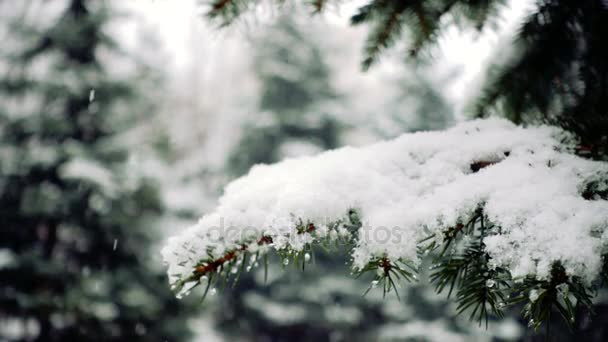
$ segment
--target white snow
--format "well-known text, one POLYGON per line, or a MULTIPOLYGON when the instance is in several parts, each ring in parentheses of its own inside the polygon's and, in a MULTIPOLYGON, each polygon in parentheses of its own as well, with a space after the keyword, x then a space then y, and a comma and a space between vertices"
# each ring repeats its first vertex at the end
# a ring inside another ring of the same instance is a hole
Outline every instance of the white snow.
POLYGON ((100 186, 105 191, 111 194, 115 193, 117 185, 110 170, 100 163, 94 160, 86 158, 73 158, 61 167, 60 172, 61 177, 65 179, 74 179, 86 181, 89 181, 100 186))
POLYGON ((355 209, 364 224, 358 232, 358 240, 352 252, 354 269, 361 268, 375 258, 382 257, 418 262, 417 243, 423 238, 468 220, 478 207, 482 207, 489 220, 498 226, 484 241, 495 265, 507 268, 514 278, 532 275, 542 280, 549 276, 551 262, 560 261, 568 273, 590 281, 597 277, 608 238, 608 200, 585 200, 581 194, 589 180, 608 175, 608 164, 579 158, 571 153, 574 142, 569 135, 557 128, 546 126, 522 128, 500 118, 464 122, 446 131, 405 134, 395 139, 361 148, 346 147, 312 156, 285 160, 274 165, 256 165, 246 176, 229 183, 215 210, 206 215, 195 225, 169 240, 162 252, 172 282, 190 275, 197 263, 210 260, 207 253, 216 258, 244 243, 251 243, 250 248, 257 248, 256 241, 263 236, 271 236, 274 242, 269 248, 301 250, 306 243, 325 237, 333 238, 349 234, 343 225, 331 225, 338 221, 347 222, 348 210, 355 209), (300 221, 315 224, 314 234, 298 234, 294 228, 300 221), (476 172, 471 171, 471 165, 478 162, 494 162, 476 172))

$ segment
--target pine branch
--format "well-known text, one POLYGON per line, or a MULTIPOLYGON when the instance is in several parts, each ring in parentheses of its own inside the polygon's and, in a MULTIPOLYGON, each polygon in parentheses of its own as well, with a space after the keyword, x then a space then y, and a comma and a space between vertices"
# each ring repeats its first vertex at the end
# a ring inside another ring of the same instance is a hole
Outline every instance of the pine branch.
MULTIPOLYGON (((263 254, 264 260, 264 278, 266 282, 268 271, 268 258, 267 253, 258 251, 252 252, 254 246, 270 246, 275 242, 271 236, 265 235, 256 240, 242 243, 236 248, 227 251, 219 257, 213 257, 211 251, 208 251, 209 258, 201 261, 196 265, 190 275, 173 283, 170 287, 178 294, 188 293, 193 289, 206 281, 207 286, 203 295, 204 299, 211 283, 221 281, 221 289, 228 285, 233 273, 235 277, 231 284, 234 288, 243 270, 249 271, 253 266, 257 266, 257 261, 263 254), (253 256, 250 260, 250 265, 246 267, 244 265, 249 255, 253 256)), ((296 235, 309 235, 313 236, 313 242, 306 243, 301 250, 294 250, 289 247, 275 252, 283 261, 283 267, 292 264, 301 267, 304 272, 306 263, 311 261, 313 254, 312 243, 324 248, 331 248, 331 243, 328 238, 320 238, 316 237, 317 228, 313 222, 305 222, 298 218, 295 230, 296 235)), ((339 221, 329 226, 335 230, 339 225, 357 230, 361 223, 355 210, 349 210, 348 224, 339 221)))
MULTIPOLYGON (((233 285, 234 286, 238 280, 243 269, 251 244, 241 244, 238 248, 228 251, 218 258, 211 258, 201 262, 193 269, 192 274, 188 277, 180 279, 171 286, 174 291, 178 293, 189 292, 194 288, 201 284, 202 279, 208 280, 208 284, 203 296, 203 300, 213 279, 221 278, 222 273, 229 267, 234 266, 240 257, 241 269, 238 273, 233 285), (184 290, 184 287, 188 284, 193 284, 188 289, 184 290)), ((269 245, 273 243, 272 237, 268 236, 261 236, 255 243, 259 246, 269 245)), ((230 272, 224 275, 230 277, 230 272)), ((256 253, 256 260, 260 253, 256 253)))
POLYGON ((352 25, 356 25, 365 23, 373 19, 374 14, 379 15, 378 11, 379 12, 391 3, 391 0, 375 0, 367 4, 362 6, 358 8, 357 13, 353 15, 350 19, 352 25))
POLYGON ((371 289, 377 288, 380 283, 383 290, 383 297, 392 290, 398 299, 400 299, 397 282, 403 280, 410 282, 417 280, 417 276, 416 274, 418 271, 416 267, 409 263, 400 261, 392 261, 385 256, 384 256, 370 262, 356 273, 356 279, 367 273, 374 273, 375 275, 370 285, 363 294, 364 297, 371 289))
POLYGON ((414 30, 420 32, 421 34, 415 36, 415 38, 410 49, 410 56, 417 56, 424 45, 431 35, 432 31, 433 31, 430 27, 429 23, 426 18, 426 14, 420 2, 413 7, 413 11, 418 22, 419 26, 418 25, 419 30, 414 30))
POLYGON ((505 307, 506 297, 502 290, 509 287, 507 280, 508 276, 505 271, 499 268, 491 270, 488 265, 490 258, 484 249, 483 239, 487 236, 487 232, 491 227, 486 227, 483 210, 479 209, 466 224, 460 224, 453 228, 448 228, 444 233, 444 247, 435 260, 430 277, 430 281, 435 284, 437 293, 443 292, 448 287, 448 298, 457 289, 456 299, 458 303, 457 310, 458 315, 470 310, 470 319, 478 321, 480 326, 484 320, 487 328, 490 313, 501 318, 503 314, 501 310, 505 307), (448 246, 457 244, 452 252, 448 252, 448 246), (476 240, 471 240, 471 237, 477 235, 476 240), (463 251, 459 252, 459 246, 463 251))
POLYGON ((425 14, 423 9, 420 3, 417 3, 414 7, 414 11, 419 22, 421 29, 421 30, 424 34, 428 36, 430 32, 429 26, 425 17, 425 14))
POLYGON ((402 2, 398 2, 393 8, 389 8, 388 13, 382 18, 377 26, 367 39, 365 50, 365 57, 362 63, 363 70, 367 70, 377 59, 382 50, 391 46, 396 38, 401 34, 401 23, 403 14, 407 8, 402 2))

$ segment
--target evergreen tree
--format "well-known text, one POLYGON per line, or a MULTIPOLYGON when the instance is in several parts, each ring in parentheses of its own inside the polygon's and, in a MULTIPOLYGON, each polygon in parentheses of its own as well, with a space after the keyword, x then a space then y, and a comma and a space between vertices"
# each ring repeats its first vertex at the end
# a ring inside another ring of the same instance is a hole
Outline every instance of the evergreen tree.
POLYGON ((536 11, 527 18, 521 27, 515 42, 515 56, 504 65, 496 65, 477 107, 476 114, 484 116, 495 110, 517 122, 531 122, 540 121, 559 125, 575 133, 581 138, 584 152, 596 158, 608 158, 608 48, 604 42, 605 38, 608 34, 608 4, 602 0, 567 1, 559 0, 537 0, 536 11))
POLYGON ((3 42, 0 88, 0 166, 0 215, 2 222, 0 233, 0 325, 0 340, 45 341, 180 340, 189 336, 184 309, 166 288, 166 279, 152 263, 150 252, 146 247, 154 242, 154 221, 163 211, 154 183, 137 175, 127 162, 128 155, 122 135, 133 122, 133 101, 137 99, 138 89, 107 66, 106 59, 117 54, 116 44, 103 31, 112 13, 104 2, 85 0, 71 0, 63 2, 46 2, 2 3, 9 16, 4 23, 11 34, 3 42))
POLYGON ((386 133, 390 133, 389 136, 393 137, 406 132, 413 132, 444 129, 449 126, 454 120, 451 108, 438 87, 429 78, 427 74, 427 70, 412 70, 406 65, 403 74, 399 76, 396 86, 398 93, 383 108, 386 117, 378 115, 379 118, 385 121, 379 129, 380 135, 386 137, 386 133))
POLYGON ((319 49, 297 26, 289 16, 283 16, 272 29, 268 30, 267 35, 255 42, 257 50, 254 65, 257 74, 261 82, 260 115, 252 118, 253 123, 249 123, 244 129, 245 133, 228 162, 232 174, 243 175, 253 164, 277 162, 286 153, 290 143, 299 142, 301 147, 328 149, 338 146, 340 126, 331 114, 331 106, 337 97, 330 84, 330 74, 319 49))

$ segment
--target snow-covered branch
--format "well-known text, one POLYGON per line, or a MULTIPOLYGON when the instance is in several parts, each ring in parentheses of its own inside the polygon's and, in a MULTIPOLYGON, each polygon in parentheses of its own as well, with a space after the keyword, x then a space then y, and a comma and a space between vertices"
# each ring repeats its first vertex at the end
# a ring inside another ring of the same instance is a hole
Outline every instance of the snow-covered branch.
MULTIPOLYGON (((589 287, 600 275, 608 240, 608 202, 604 196, 589 194, 591 186, 597 194, 606 193, 608 169, 607 163, 584 159, 574 154, 576 143, 572 137, 560 129, 547 126, 521 128, 499 118, 465 122, 445 131, 406 134, 396 139, 361 148, 346 147, 311 157, 289 159, 273 165, 257 165, 245 176, 228 185, 216 209, 183 233, 170 239, 162 252, 171 282, 183 291, 201 282, 201 277, 242 266, 247 255, 263 255, 273 249, 284 255, 306 253, 317 242, 336 242, 344 238, 353 240, 352 265, 354 271, 368 270, 372 266, 386 270, 398 270, 410 275, 416 270, 425 251, 452 242, 458 236, 466 237, 454 243, 448 254, 454 255, 472 248, 475 256, 484 255, 484 265, 489 271, 500 270, 509 281, 530 280, 549 283, 558 265, 567 278, 589 287), (397 267, 402 262, 408 267, 397 267)), ((388 282, 388 291, 395 286, 388 282)))

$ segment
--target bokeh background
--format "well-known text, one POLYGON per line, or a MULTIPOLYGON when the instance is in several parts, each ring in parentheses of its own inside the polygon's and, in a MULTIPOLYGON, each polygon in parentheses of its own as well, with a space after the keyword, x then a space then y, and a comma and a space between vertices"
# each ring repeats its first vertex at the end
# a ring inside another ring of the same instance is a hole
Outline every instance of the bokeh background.
POLYGON ((267 283, 257 271, 245 272, 237 286, 200 301, 197 292, 179 301, 170 293, 159 252, 165 238, 189 226, 213 206, 226 183, 247 173, 251 165, 311 154, 346 145, 362 145, 408 132, 443 128, 465 119, 466 108, 479 92, 491 60, 506 56, 513 32, 530 6, 529 1, 507 1, 499 21, 479 33, 455 26, 441 37, 427 64, 405 63, 401 46, 387 52, 376 66, 364 73, 359 66, 366 28, 347 25, 357 2, 334 7, 324 14, 311 17, 309 11, 296 5, 262 7, 233 26, 220 29, 205 19, 206 5, 195 0, 0 0, 0 267, 0 340, 15 341, 249 341, 311 340, 326 341, 504 341, 537 338, 517 320, 517 312, 500 321, 492 320, 488 330, 455 313, 455 305, 422 282, 403 286, 401 300, 374 292, 362 297, 370 279, 354 280, 345 264, 348 255, 319 253, 315 265, 303 272, 273 263, 267 283))

